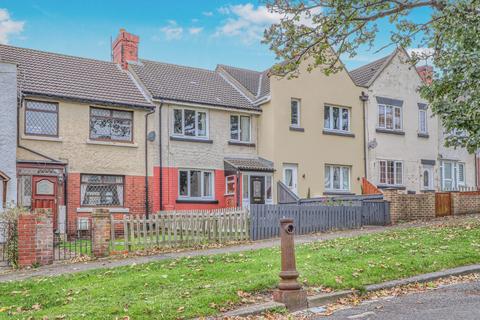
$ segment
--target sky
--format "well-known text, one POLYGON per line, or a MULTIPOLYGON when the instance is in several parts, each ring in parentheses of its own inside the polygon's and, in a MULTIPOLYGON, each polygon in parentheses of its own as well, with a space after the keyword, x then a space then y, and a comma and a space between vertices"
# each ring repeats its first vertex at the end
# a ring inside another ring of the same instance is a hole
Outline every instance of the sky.
MULTIPOLYGON (((0 0, 0 42, 16 46, 103 60, 110 60, 110 40, 115 38, 120 28, 124 28, 129 32, 140 36, 139 53, 140 58, 191 66, 210 69, 214 69, 217 64, 224 64, 256 70, 265 70, 276 62, 274 55, 265 44, 261 44, 263 30, 269 25, 276 22, 278 18, 257 1, 189 0, 168 1, 164 0, 139 0, 133 1, 115 0, 0 0)), ((391 53, 392 47, 374 55, 375 50, 389 42, 390 31, 394 29, 386 20, 379 24, 380 30, 374 49, 370 51, 362 49, 354 59, 342 58, 348 69, 352 69, 391 53)), ((430 13, 426 10, 421 10, 415 13, 414 19, 424 20, 430 13)))

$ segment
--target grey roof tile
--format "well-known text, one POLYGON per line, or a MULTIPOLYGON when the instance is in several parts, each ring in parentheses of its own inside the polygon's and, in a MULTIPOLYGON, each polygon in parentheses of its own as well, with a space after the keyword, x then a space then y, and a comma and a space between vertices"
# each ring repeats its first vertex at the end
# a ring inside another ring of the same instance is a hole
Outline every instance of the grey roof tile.
POLYGON ((225 158, 224 160, 226 163, 239 170, 248 171, 256 171, 271 172, 275 171, 273 165, 273 163, 267 160, 260 158, 225 158))
POLYGON ((221 74, 215 71, 146 60, 140 60, 140 63, 130 64, 130 68, 139 78, 154 98, 161 99, 218 106, 241 109, 261 110, 252 104, 249 99, 231 84, 224 79, 221 74))
POLYGON ((351 77, 356 85, 364 87, 368 87, 371 83, 370 83, 375 76, 379 70, 383 69, 387 62, 394 53, 379 59, 360 67, 349 72, 351 77))
POLYGON ((154 107, 145 98, 127 73, 123 71, 115 64, 111 62, 83 58, 4 45, 0 45, 0 59, 17 64, 18 68, 18 86, 22 93, 79 100, 92 103, 134 107, 154 107))
POLYGON ((224 65, 218 65, 220 67, 245 88, 249 92, 257 99, 264 97, 270 93, 270 87, 269 74, 270 68, 262 72, 230 66, 224 65))

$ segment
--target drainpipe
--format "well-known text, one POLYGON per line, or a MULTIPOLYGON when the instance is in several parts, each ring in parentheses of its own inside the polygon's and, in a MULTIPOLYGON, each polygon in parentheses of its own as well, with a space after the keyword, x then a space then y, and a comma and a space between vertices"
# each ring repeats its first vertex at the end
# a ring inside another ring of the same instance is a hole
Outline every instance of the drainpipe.
POLYGON ((162 162, 162 112, 162 108, 164 103, 162 102, 161 102, 158 109, 159 111, 159 125, 158 129, 159 135, 158 133, 159 159, 159 209, 161 211, 163 207, 163 183, 162 162))
POLYGON ((146 114, 145 115, 145 203, 146 217, 148 220, 149 216, 150 209, 149 202, 149 194, 148 175, 148 171, 149 173, 148 166, 148 117, 156 111, 154 109, 146 114))
POLYGON ((367 171, 368 166, 367 165, 367 141, 368 137, 367 134, 368 127, 367 129, 366 112, 366 102, 367 102, 369 98, 368 94, 367 96, 363 90, 360 97, 359 97, 362 102, 363 110, 363 119, 364 139, 363 145, 364 153, 364 169, 365 179, 367 179, 368 175, 367 171))

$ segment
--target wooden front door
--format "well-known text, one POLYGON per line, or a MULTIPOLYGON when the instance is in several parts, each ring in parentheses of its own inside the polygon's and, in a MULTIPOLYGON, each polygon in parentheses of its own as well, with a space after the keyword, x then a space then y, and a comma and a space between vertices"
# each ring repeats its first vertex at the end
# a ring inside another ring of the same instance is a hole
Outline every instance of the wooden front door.
POLYGON ((32 209, 38 209, 40 208, 51 209, 52 213, 54 228, 56 228, 57 212, 57 177, 32 176, 32 209))
POLYGON ((449 192, 439 192, 435 194, 435 207, 436 217, 440 217, 452 215, 451 198, 451 193, 449 192))

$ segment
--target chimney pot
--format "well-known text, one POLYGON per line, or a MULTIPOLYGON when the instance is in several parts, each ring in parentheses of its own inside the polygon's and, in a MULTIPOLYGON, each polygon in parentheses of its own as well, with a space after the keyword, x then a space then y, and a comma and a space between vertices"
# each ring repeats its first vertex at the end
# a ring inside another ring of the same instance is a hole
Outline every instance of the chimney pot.
POLYGON ((121 28, 117 37, 113 43, 112 47, 112 51, 113 61, 121 66, 125 71, 128 67, 128 61, 138 61, 138 49, 139 37, 130 33, 128 33, 125 29, 121 28))

